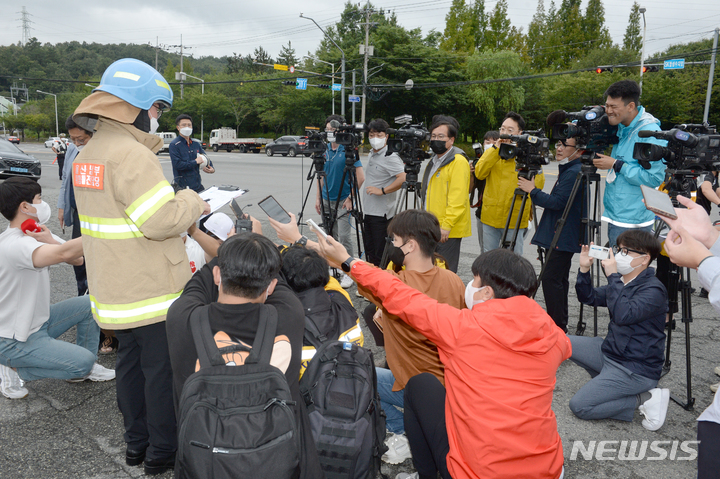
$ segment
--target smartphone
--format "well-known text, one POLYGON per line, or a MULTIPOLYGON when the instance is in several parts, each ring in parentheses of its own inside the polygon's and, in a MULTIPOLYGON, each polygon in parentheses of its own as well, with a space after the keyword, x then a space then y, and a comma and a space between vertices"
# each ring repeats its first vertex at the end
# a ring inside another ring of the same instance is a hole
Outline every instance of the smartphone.
POLYGON ((231 208, 238 219, 243 219, 244 215, 243 211, 242 210, 235 199, 232 199, 231 204, 231 208))
POLYGON ((597 259, 604 260, 609 258, 609 254, 610 250, 609 248, 597 245, 591 245, 589 249, 589 256, 597 259))
POLYGON ((245 215, 234 198, 231 202, 231 207, 236 217, 235 225, 235 229, 236 233, 245 232, 252 232, 252 220, 249 218, 244 218, 245 215))
POLYGON ((317 232, 317 234, 321 236, 325 239, 327 239, 327 233, 318 225, 317 225, 315 221, 311 219, 308 219, 306 223, 309 226, 317 232))
POLYGON ((677 219, 677 215, 674 208, 670 197, 665 193, 643 185, 641 185, 641 189, 647 209, 661 216, 664 216, 673 219, 677 219))
POLYGON ((275 220, 286 224, 291 222, 291 218, 287 211, 282 207, 272 195, 270 195, 259 202, 258 205, 269 217, 275 219, 275 220))

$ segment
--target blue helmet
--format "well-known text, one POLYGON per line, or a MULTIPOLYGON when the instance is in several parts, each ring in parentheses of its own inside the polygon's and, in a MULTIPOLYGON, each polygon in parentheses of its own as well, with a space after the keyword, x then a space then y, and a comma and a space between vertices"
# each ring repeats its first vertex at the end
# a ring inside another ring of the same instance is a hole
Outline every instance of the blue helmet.
POLYGON ((132 58, 125 58, 115 62, 106 69, 103 75, 99 86, 93 90, 107 92, 143 110, 149 110, 155 102, 160 103, 166 109, 172 107, 173 95, 172 90, 162 75, 146 63, 132 58))

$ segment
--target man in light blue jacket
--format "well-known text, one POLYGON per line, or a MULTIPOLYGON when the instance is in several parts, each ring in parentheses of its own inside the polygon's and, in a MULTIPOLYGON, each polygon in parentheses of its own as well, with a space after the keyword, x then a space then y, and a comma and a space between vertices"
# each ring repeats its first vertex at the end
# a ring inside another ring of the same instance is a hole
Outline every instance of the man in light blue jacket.
POLYGON ((615 245, 618 234, 630 229, 638 229, 651 230, 655 215, 644 207, 640 185, 644 185, 655 188, 661 184, 664 178, 665 165, 662 161, 652 162, 650 169, 644 169, 633 156, 634 145, 638 142, 651 143, 666 146, 667 141, 650 138, 639 139, 638 131, 660 131, 660 121, 646 111, 639 104, 640 88, 634 80, 622 80, 611 85, 605 92, 606 99, 605 107, 610 125, 618 125, 619 144, 614 145, 610 156, 598 154, 594 162, 595 167, 608 170, 603 203, 604 211, 601 219, 608 223, 608 238, 611 247, 615 245))
MULTIPOLYGON (((74 195, 72 176, 72 169, 73 161, 83 147, 92 137, 93 133, 86 130, 78 126, 73 120, 71 115, 66 121, 65 125, 70 137, 71 141, 68 145, 63 168, 61 188, 59 193, 57 206, 58 210, 58 218, 60 225, 63 229, 67 226, 72 228, 72 238, 81 237, 78 213, 74 195)), ((88 289, 87 276, 84 262, 79 266, 74 266, 74 270, 76 278, 78 290, 78 296, 84 295, 88 289)))

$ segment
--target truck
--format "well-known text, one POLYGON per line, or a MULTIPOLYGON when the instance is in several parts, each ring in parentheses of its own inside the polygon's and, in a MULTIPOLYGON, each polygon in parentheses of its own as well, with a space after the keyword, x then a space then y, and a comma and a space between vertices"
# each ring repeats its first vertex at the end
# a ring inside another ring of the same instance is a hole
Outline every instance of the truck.
POLYGON ((219 150, 225 150, 229 152, 236 149, 241 153, 251 152, 259 154, 262 149, 270 140, 265 138, 236 138, 236 133, 235 129, 227 127, 222 127, 219 129, 215 129, 210 132, 209 145, 215 153, 219 150))

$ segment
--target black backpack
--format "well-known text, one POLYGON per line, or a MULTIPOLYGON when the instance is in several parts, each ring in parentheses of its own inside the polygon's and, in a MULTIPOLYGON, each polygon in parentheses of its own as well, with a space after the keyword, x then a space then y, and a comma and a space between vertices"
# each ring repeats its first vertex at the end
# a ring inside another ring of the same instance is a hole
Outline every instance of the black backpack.
POLYGON ((198 308, 191 314, 190 323, 201 369, 190 376, 185 383, 181 394, 178 421, 178 457, 175 470, 175 478, 233 478, 274 479, 295 478, 299 477, 300 439, 290 390, 284 374, 270 363, 277 325, 277 312, 273 306, 264 306, 261 310, 258 331, 251 349, 239 344, 218 349, 211 332, 207 308, 198 308), (250 352, 243 365, 229 367, 221 355, 237 351, 250 352))
POLYGON ((385 415, 380 406, 380 400, 377 391, 377 381, 372 352, 353 343, 337 341, 327 341, 317 350, 300 381, 300 389, 307 406, 312 431, 321 464, 327 479, 372 479, 380 472, 380 457, 388 450, 385 444, 385 415))

